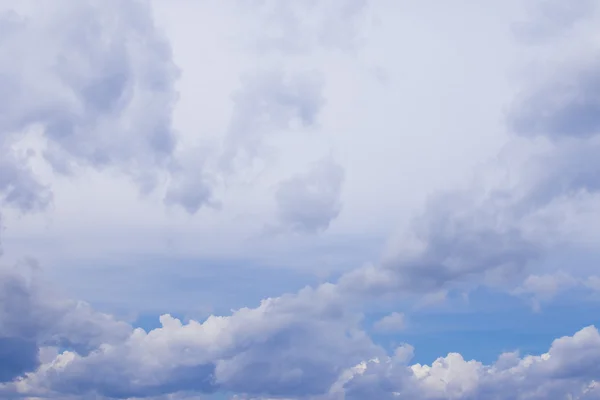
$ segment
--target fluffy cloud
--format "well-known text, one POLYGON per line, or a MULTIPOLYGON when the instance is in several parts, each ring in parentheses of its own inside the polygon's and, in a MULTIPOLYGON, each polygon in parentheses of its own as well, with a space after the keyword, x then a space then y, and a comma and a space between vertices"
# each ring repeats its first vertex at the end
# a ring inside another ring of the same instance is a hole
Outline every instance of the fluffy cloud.
POLYGON ((402 345, 389 358, 358 327, 359 317, 350 312, 346 301, 338 295, 331 284, 263 301, 259 308, 241 309, 226 317, 211 316, 203 322, 190 321, 186 324, 168 315, 161 316, 162 327, 147 332, 129 327, 77 303, 59 300, 50 294, 31 276, 29 280, 13 271, 7 271, 2 277, 2 304, 19 304, 20 308, 6 307, 1 314, 3 344, 0 355, 7 357, 1 370, 6 383, 0 387, 4 393, 55 398, 98 396, 102 398, 159 398, 176 394, 176 398, 188 398, 188 393, 208 393, 218 390, 248 394, 249 398, 272 395, 292 399, 409 399, 413 398, 436 399, 562 399, 569 395, 574 399, 591 399, 598 394, 596 381, 600 379, 600 333, 593 327, 584 328, 573 336, 556 339, 545 355, 520 357, 515 353, 502 354, 493 365, 485 365, 477 361, 467 361, 459 354, 452 353, 435 361, 432 365, 408 364, 414 351, 410 345, 402 345), (50 346, 71 346, 72 350, 52 354, 50 346), (13 378, 33 370, 13 382, 13 378))
MULTIPOLYGON (((314 289, 307 288, 297 293, 264 300, 258 308, 238 310, 228 317, 212 316, 202 323, 191 321, 185 324, 168 315, 161 317, 162 327, 146 332, 140 329, 132 330, 118 341, 105 340, 91 352, 80 349, 64 352, 14 385, 16 391, 64 394, 97 394, 108 397, 122 398, 156 396, 181 391, 211 392, 217 389, 245 393, 276 395, 301 396, 323 393, 337 380, 344 368, 381 352, 358 327, 359 318, 347 310, 345 304, 336 294, 332 285, 324 285, 314 289)), ((60 328, 72 335, 83 336, 82 328, 97 320, 85 314, 74 314, 70 311, 60 319, 68 321, 60 328)), ((55 318, 50 321, 40 320, 37 332, 50 329, 55 318)), ((116 336, 116 331, 107 321, 102 325, 116 336)), ((41 314, 45 312, 44 305, 38 304, 35 311, 41 314)), ((20 299, 10 297, 3 304, 13 304, 20 299)), ((89 335, 87 342, 95 344, 96 336, 89 335)), ((50 343, 46 339, 35 342, 50 343)), ((26 337, 17 333, 15 337, 26 337)))
POLYGON ((571 337, 564 337, 555 340, 547 353, 537 356, 526 356, 521 359, 517 353, 503 353, 493 365, 485 365, 475 360, 467 361, 460 354, 452 353, 438 359, 430 365, 415 364, 407 366, 404 359, 393 357, 383 360, 376 360, 362 364, 362 368, 353 369, 352 378, 347 380, 340 392, 345 396, 341 398, 361 400, 369 398, 388 399, 510 399, 514 400, 527 399, 592 399, 598 396, 600 372, 597 367, 600 354, 600 335, 595 327, 590 326, 581 330, 571 337))

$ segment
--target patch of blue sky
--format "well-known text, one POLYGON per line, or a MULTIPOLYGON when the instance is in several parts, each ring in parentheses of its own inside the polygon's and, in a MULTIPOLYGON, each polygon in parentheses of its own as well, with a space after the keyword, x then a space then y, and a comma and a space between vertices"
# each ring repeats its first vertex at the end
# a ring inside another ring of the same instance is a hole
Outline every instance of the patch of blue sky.
MULTIPOLYGON (((457 299, 442 307, 418 310, 406 316, 406 328, 401 332, 386 334, 373 331, 371 336, 375 342, 391 350, 402 343, 407 343, 415 347, 413 363, 429 364, 437 358, 452 352, 461 353, 465 359, 475 359, 487 364, 494 362, 501 353, 518 350, 522 355, 531 354, 541 354, 548 350, 553 340, 560 337, 573 334, 585 326, 593 325, 600 326, 600 299, 580 291, 568 292, 547 303, 543 303, 540 311, 533 311, 530 302, 523 298, 486 289, 478 289, 470 294, 469 300, 461 303, 457 299)), ((385 314, 378 313, 369 315, 364 324, 370 326, 385 314)))

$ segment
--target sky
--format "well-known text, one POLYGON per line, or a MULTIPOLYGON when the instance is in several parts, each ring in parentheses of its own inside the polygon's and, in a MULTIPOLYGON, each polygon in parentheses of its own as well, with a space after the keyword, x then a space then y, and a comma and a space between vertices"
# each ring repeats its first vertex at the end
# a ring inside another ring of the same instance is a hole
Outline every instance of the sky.
POLYGON ((484 4, 470 1, 278 0, 0 0, 0 399, 101 400, 405 400, 600 400, 600 197, 600 0, 508 0, 484 4))

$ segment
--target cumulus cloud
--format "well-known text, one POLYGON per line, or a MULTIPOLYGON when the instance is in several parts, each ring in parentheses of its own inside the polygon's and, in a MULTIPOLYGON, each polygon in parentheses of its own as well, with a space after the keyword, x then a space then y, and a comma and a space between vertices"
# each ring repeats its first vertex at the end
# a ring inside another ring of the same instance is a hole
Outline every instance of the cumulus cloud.
POLYGON ((2 313, 2 337, 28 340, 29 348, 21 343, 5 341, 10 347, 0 346, 0 355, 8 357, 2 364, 5 384, 0 386, 3 393, 58 398, 97 396, 101 398, 187 398, 195 393, 210 393, 217 390, 246 393, 238 398, 343 399, 393 398, 456 399, 562 399, 569 395, 574 399, 590 399, 598 393, 596 383, 600 378, 600 335, 594 327, 584 328, 573 336, 555 340, 548 352, 539 356, 520 357, 515 353, 502 354, 491 366, 477 361, 466 361, 460 354, 452 353, 435 361, 432 365, 408 364, 413 354, 413 347, 404 344, 387 357, 358 327, 359 317, 349 311, 347 303, 334 289, 334 285, 326 285, 263 301, 259 307, 241 309, 226 317, 211 316, 203 322, 190 321, 186 324, 168 315, 161 316, 161 327, 148 332, 130 327, 72 302, 60 301, 44 292, 43 287, 12 271, 2 276, 4 298, 0 304, 20 304, 20 309, 6 308, 2 313), (58 352, 40 346, 56 346, 75 345, 73 350, 58 352), (31 360, 30 365, 15 365, 25 360, 31 360), (68 337, 58 337, 58 332, 68 333, 68 337))
MULTIPOLYGON (((315 289, 305 289, 296 294, 265 300, 258 308, 238 310, 228 317, 211 316, 204 322, 191 321, 185 324, 167 315, 161 317, 162 327, 146 332, 140 329, 128 329, 125 336, 80 335, 89 343, 106 343, 90 347, 93 351, 66 351, 42 356, 44 363, 21 379, 0 386, 3 393, 61 398, 96 396, 103 398, 187 398, 193 394, 223 390, 246 394, 235 398, 342 399, 447 399, 563 399, 570 395, 575 399, 591 399, 598 394, 597 382, 600 378, 600 335, 595 327, 586 327, 572 336, 556 339, 546 354, 521 357, 516 353, 504 353, 491 365, 465 360, 460 354, 452 353, 438 359, 432 365, 408 364, 414 351, 410 345, 402 345, 388 357, 357 329, 357 315, 348 314, 346 305, 329 284, 315 289)), ((76 333, 74 321, 87 324, 98 320, 105 328, 104 335, 115 332, 113 321, 103 316, 99 319, 89 317, 97 314, 73 312, 72 302, 67 313, 69 322, 60 331, 76 333)), ((54 336, 40 332, 51 332, 56 313, 51 318, 16 324, 18 329, 26 329, 35 344, 54 336)), ((25 314, 39 316, 56 302, 45 296, 44 302, 18 301, 31 309, 25 314)), ((20 374, 34 367, 3 363, 2 374, 12 367, 20 374)), ((10 357, 9 361, 22 360, 28 353, 12 342, 10 351, 19 351, 19 358, 10 357)), ((18 300, 17 290, 3 290, 13 301, 18 300)), ((9 318, 3 320, 2 328, 9 327, 16 328, 9 318)), ((21 293, 33 291, 21 283, 21 293)), ((27 337, 23 330, 17 337, 27 337)))
MULTIPOLYGON (((344 368, 372 355, 377 355, 381 352, 358 327, 359 318, 347 310, 343 301, 339 298, 331 285, 324 285, 314 289, 306 288, 297 293, 264 300, 259 307, 241 309, 226 317, 211 316, 202 323, 194 321, 184 324, 169 315, 161 316, 162 327, 146 332, 140 329, 129 330, 127 336, 116 342, 107 341, 90 352, 65 351, 18 382, 14 389, 18 391, 76 395, 97 394, 108 397, 121 398, 156 396, 181 391, 191 391, 209 393, 217 389, 259 395, 300 396, 324 393, 337 379, 344 368)), ((74 333, 80 332, 74 322, 78 321, 83 325, 91 320, 87 316, 75 314, 75 318, 66 319, 72 324, 63 328, 74 333)), ((50 322, 42 320, 41 324, 47 327, 50 322)))
POLYGON ((353 399, 360 400, 369 398, 386 399, 509 399, 513 400, 526 399, 593 399, 598 395, 598 381, 600 374, 597 367, 600 354, 600 335, 595 327, 591 326, 581 330, 571 337, 563 337, 555 340, 547 353, 537 356, 529 355, 521 358, 517 353, 503 353, 493 365, 486 365, 475 360, 467 361, 459 353, 452 353, 438 359, 430 365, 415 364, 408 366, 391 358, 364 363, 363 368, 354 370, 353 377, 347 381, 342 390, 345 399, 353 399))
POLYGON ((280 183, 276 192, 276 196, 280 225, 285 228, 293 231, 313 233, 322 231, 327 229, 332 221, 341 213, 341 193, 344 176, 344 170, 329 157, 314 164, 308 173, 292 177, 280 183))

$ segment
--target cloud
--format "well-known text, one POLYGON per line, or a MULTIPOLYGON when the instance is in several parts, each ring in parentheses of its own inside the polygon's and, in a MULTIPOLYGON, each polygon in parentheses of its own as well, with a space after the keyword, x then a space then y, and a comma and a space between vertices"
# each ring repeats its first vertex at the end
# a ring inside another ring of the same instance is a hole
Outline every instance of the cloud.
POLYGON ((39 182, 29 166, 26 157, 20 157, 12 151, 8 149, 2 149, 2 144, 0 144, 0 153, 2 157, 0 161, 0 194, 4 205, 12 206, 24 212, 30 212, 42 210, 48 206, 52 199, 52 194, 49 187, 39 182))
POLYGON ((314 128, 318 123, 318 117, 325 103, 323 95, 323 82, 321 76, 317 71, 289 72, 276 68, 264 68, 245 73, 241 80, 241 85, 232 95, 233 109, 229 125, 219 146, 191 148, 180 152, 177 163, 173 166, 171 180, 165 199, 167 204, 179 204, 190 214, 194 214, 203 206, 219 207, 220 203, 214 196, 214 189, 220 183, 227 182, 239 173, 252 167, 254 163, 271 159, 274 151, 270 146, 270 140, 276 135, 282 135, 299 130, 314 128))
MULTIPOLYGON (((90 309, 89 305, 63 299, 41 284, 34 273, 30 279, 11 269, 0 273, 0 392, 13 396, 140 398, 191 392, 236 392, 246 396, 336 399, 504 399, 591 398, 598 395, 596 380, 600 379, 600 336, 594 327, 585 328, 573 336, 556 339, 546 355, 522 357, 514 353, 504 354, 493 366, 467 360, 454 352, 430 365, 407 365, 413 354, 412 346, 401 346, 390 358, 359 328, 361 316, 354 307, 369 298, 405 294, 421 298, 459 286, 496 285, 510 287, 524 279, 523 290, 542 295, 559 290, 554 280, 530 276, 529 264, 562 239, 560 225, 549 229, 548 216, 561 220, 564 209, 555 205, 564 201, 571 209, 580 192, 595 193, 598 189, 594 159, 595 121, 566 130, 564 123, 582 118, 579 99, 593 99, 586 85, 556 85, 552 80, 531 88, 523 100, 522 115, 510 115, 515 132, 531 142, 540 134, 551 138, 541 154, 527 159, 532 168, 512 182, 480 187, 476 181, 465 190, 435 195, 397 252, 380 263, 348 272, 339 281, 264 300, 257 308, 242 308, 227 316, 211 316, 204 321, 183 322, 168 315, 161 316, 161 327, 147 332, 90 309), (571 169, 554 167, 577 160, 587 161, 571 169), (54 358, 41 355, 50 348, 60 348, 54 358)), ((172 160, 175 149, 173 131, 168 130, 174 73, 166 44, 157 36, 143 2, 113 2, 107 3, 73 2, 73 8, 55 6, 20 16, 21 12, 11 14, 2 29, 6 29, 22 65, 32 65, 32 70, 0 84, 16 100, 7 105, 8 116, 0 122, 3 143, 14 143, 13 131, 38 124, 47 145, 45 157, 58 173, 68 173, 72 165, 119 169, 132 177, 142 191, 151 190, 163 169, 174 173, 166 201, 183 205, 191 214, 212 200, 211 182, 198 158, 172 160), (25 50, 49 36, 58 45, 41 46, 41 54, 25 50)), ((267 136, 298 126, 314 126, 323 103, 319 74, 283 74, 276 70, 250 76, 238 93, 219 168, 225 170, 249 163, 263 152, 267 136)), ((331 160, 319 164, 313 170, 280 183, 276 197, 280 219, 288 229, 313 232, 325 229, 340 212, 339 198, 344 171, 331 160)), ((8 201, 27 211, 48 203, 43 184, 31 180, 25 161, 11 161, 9 178, 1 186, 8 201)), ((397 328, 402 314, 393 314, 380 321, 380 328, 397 328)))
POLYGON ((286 73, 278 69, 269 69, 256 71, 245 75, 243 79, 241 88, 233 94, 234 109, 230 124, 226 135, 223 154, 221 158, 221 164, 226 170, 232 167, 238 157, 242 160, 242 166, 254 161, 255 157, 263 155, 265 141, 270 135, 284 132, 294 127, 310 127, 315 125, 324 102, 323 93, 323 82, 318 73, 314 71, 310 72, 286 73))
POLYGON ((292 177, 280 183, 277 189, 275 198, 277 203, 280 226, 292 231, 308 233, 313 233, 326 230, 330 224, 341 212, 341 193, 344 176, 344 170, 329 157, 314 164, 307 173, 292 177))
MULTIPOLYGON (((107 344, 96 345, 98 336, 85 336, 93 351, 76 353, 68 350, 46 359, 35 372, 0 388, 6 393, 64 398, 96 394, 108 398, 143 398, 180 393, 182 398, 187 398, 187 393, 209 393, 217 390, 245 394, 242 398, 268 398, 272 396, 297 399, 409 399, 413 398, 434 399, 563 399, 570 394, 575 399, 593 398, 598 394, 596 380, 600 379, 600 335, 595 327, 586 327, 572 336, 556 339, 546 354, 520 357, 515 353, 504 353, 490 366, 477 361, 466 361, 460 354, 452 353, 438 359, 432 365, 408 364, 414 351, 410 345, 402 345, 389 358, 358 329, 356 315, 348 314, 348 304, 336 295, 332 285, 323 286, 265 300, 258 308, 237 310, 229 317, 212 316, 203 322, 190 321, 185 324, 167 315, 161 317, 161 327, 145 333, 142 329, 128 330, 129 334, 110 340, 106 335, 107 344)), ((72 313, 73 319, 83 323, 64 325, 60 328, 66 332, 77 332, 73 327, 90 323, 87 313, 72 313)), ((44 298, 44 302, 18 302, 39 310, 31 315, 43 315, 53 298, 44 298)), ((11 351, 19 351, 20 357, 9 360, 23 360, 28 351, 12 342, 11 351)), ((114 333, 113 319, 97 318, 110 332, 114 333)), ((4 372, 15 364, 2 363, 4 372)), ((15 325, 2 320, 2 327, 15 325)), ((36 321, 47 324, 50 319, 36 321)))
MULTIPOLYGON (((334 383, 344 368, 372 355, 377 355, 381 352, 358 327, 359 318, 346 310, 342 299, 337 298, 331 284, 314 288, 306 288, 297 293, 264 300, 259 307, 239 309, 227 317, 212 316, 203 322, 191 321, 185 324, 167 314, 161 317, 162 327, 146 332, 140 329, 130 330, 128 337, 116 342, 104 344, 87 353, 64 352, 19 382, 21 387, 34 392, 79 395, 97 393, 104 396, 120 398, 156 396, 181 391, 191 391, 207 393, 217 390, 276 396, 303 396, 323 393, 334 383)), ((70 324, 64 328, 77 332, 70 324)))
POLYGON ((376 322, 373 327, 377 332, 390 333, 394 333, 403 331, 406 323, 405 319, 405 315, 402 313, 394 312, 386 316, 385 316, 376 322))
POLYGON ((42 181, 31 165, 33 160, 41 157, 54 173, 67 176, 79 173, 83 167, 117 171, 130 177, 143 194, 153 190, 177 163, 172 159, 176 148, 176 136, 171 127, 171 113, 177 97, 174 87, 179 71, 173 62, 169 43, 154 24, 148 3, 144 1, 83 1, 61 0, 51 6, 29 1, 5 1, 0 8, 0 84, 2 116, 0 122, 0 197, 4 203, 26 212, 44 209, 52 200, 51 187, 42 181), (32 137, 36 145, 24 151, 17 150, 25 137, 32 137))
POLYGON ((393 399, 492 399, 583 399, 595 398, 599 394, 597 381, 600 376, 597 366, 600 355, 600 335, 595 327, 591 326, 581 330, 571 337, 563 337, 555 340, 547 353, 537 356, 526 356, 521 358, 515 353, 503 353, 493 365, 485 365, 475 360, 467 361, 459 353, 451 353, 444 357, 439 358, 431 365, 416 364, 408 366, 391 358, 364 363, 364 368, 355 371, 352 378, 347 381, 342 390, 345 399, 361 400, 366 398, 393 399))
POLYGON ((269 161, 276 157, 272 139, 278 135, 305 134, 306 129, 315 129, 326 103, 322 68, 311 67, 314 62, 310 58, 323 49, 349 51, 353 48, 361 31, 360 22, 365 16, 367 2, 360 0, 345 2, 334 0, 323 2, 307 2, 292 4, 269 1, 254 3, 238 2, 235 9, 252 17, 243 19, 243 33, 250 59, 258 61, 258 66, 251 66, 242 72, 239 87, 231 96, 233 107, 229 124, 219 144, 208 151, 199 150, 188 158, 210 160, 194 163, 182 162, 178 164, 178 176, 174 177, 167 194, 167 203, 180 203, 190 214, 194 214, 204 205, 214 205, 213 190, 215 185, 235 179, 237 173, 251 169, 256 162, 269 161), (300 57, 298 62, 289 62, 286 58, 291 52, 300 57))
MULTIPOLYGON (((521 96, 524 97, 514 105, 514 110, 511 115, 510 123, 514 131, 518 134, 526 136, 541 135, 554 139, 569 138, 584 139, 597 135, 600 131, 600 120, 598 116, 600 109, 600 75, 597 61, 585 62, 565 66, 563 71, 557 71, 554 77, 531 88, 521 96)), ((593 52, 598 55, 598 49, 593 52)))
POLYGON ((62 299, 50 290, 48 285, 44 284, 35 268, 31 261, 26 264, 21 264, 15 267, 0 267, 0 363, 3 367, 0 376, 5 383, 27 372, 33 371, 38 365, 38 354, 41 346, 59 346, 72 349, 85 354, 104 343, 109 343, 122 340, 128 331, 128 325, 117 321, 110 316, 94 312, 89 306, 84 303, 62 299), (29 271, 29 278, 22 273, 29 271))
POLYGON ((0 53, 2 64, 0 85, 5 105, 0 127, 3 136, 13 136, 31 127, 40 127, 47 147, 43 155, 57 172, 70 172, 75 163, 99 168, 114 167, 131 176, 143 190, 152 189, 156 170, 167 166, 175 145, 175 136, 170 127, 171 112, 176 96, 173 86, 179 72, 172 62, 170 45, 154 26, 149 7, 142 1, 81 2, 62 0, 60 6, 50 7, 36 5, 29 8, 15 5, 4 10, 2 22, 4 44, 0 53))
MULTIPOLYGON (((580 227, 589 225, 591 204, 596 204, 600 190, 600 165, 596 156, 600 138, 595 109, 600 95, 597 76, 597 61, 586 53, 597 54, 597 45, 591 44, 577 51, 565 51, 563 59, 546 68, 551 74, 530 70, 527 76, 540 75, 526 83, 507 116, 507 124, 512 130, 513 138, 491 167, 481 168, 467 188, 433 195, 422 214, 414 220, 410 232, 400 239, 396 249, 378 265, 371 265, 350 272, 340 279, 340 288, 350 293, 360 292, 371 295, 416 293, 420 295, 460 286, 472 287, 483 284, 510 288, 520 283, 529 274, 532 263, 543 259, 553 247, 560 244, 585 242, 580 227)), ((548 61, 544 52, 527 46, 532 61, 548 61)), ((587 45, 588 31, 584 30, 577 33, 587 45)), ((592 23, 593 18, 581 18, 581 23, 592 23)))

